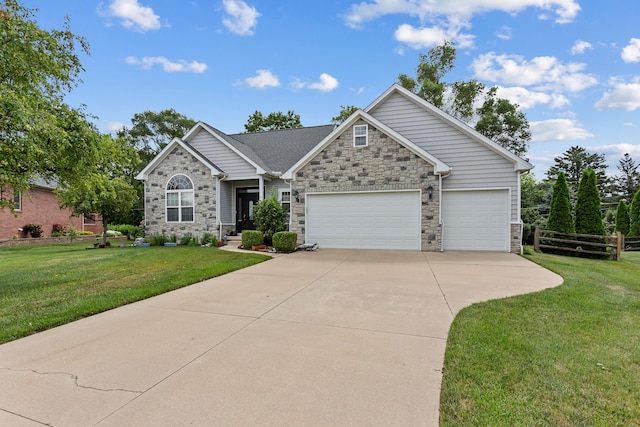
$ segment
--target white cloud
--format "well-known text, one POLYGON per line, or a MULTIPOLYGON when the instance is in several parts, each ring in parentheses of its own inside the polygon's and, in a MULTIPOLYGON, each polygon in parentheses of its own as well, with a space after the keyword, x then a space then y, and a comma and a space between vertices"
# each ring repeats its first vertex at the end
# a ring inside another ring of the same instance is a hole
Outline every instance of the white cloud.
POLYGON ((621 81, 618 79, 612 79, 610 83, 613 87, 613 90, 605 93, 602 98, 595 103, 594 107, 599 110, 610 109, 624 109, 628 111, 632 111, 640 108, 640 77, 636 77, 633 81, 629 83, 621 81))
POLYGON ((508 26, 502 26, 498 32, 496 32, 496 36, 501 39, 504 40, 510 40, 512 37, 512 28, 508 26))
POLYGON ((571 62, 565 65, 555 57, 547 56, 536 57, 529 61, 518 55, 499 55, 492 52, 481 55, 473 61, 472 68, 477 78, 509 85, 524 86, 535 86, 540 90, 548 90, 577 92, 594 85, 599 81, 592 75, 581 73, 587 64, 571 62))
POLYGON ((458 48, 463 48, 472 47, 474 36, 469 34, 465 34, 461 33, 462 27, 467 27, 467 25, 448 25, 449 28, 446 29, 439 26, 416 28, 408 24, 403 24, 398 27, 394 34, 394 38, 398 41, 406 44, 415 49, 428 48, 433 46, 442 44, 446 40, 450 40, 455 41, 458 48))
POLYGON ((571 49, 571 54, 573 55, 582 54, 588 49, 593 49, 593 47, 591 43, 585 41, 579 40, 577 40, 571 49))
POLYGON ((269 70, 257 70, 257 75, 253 77, 246 78, 245 82, 248 86, 259 89, 265 89, 269 87, 279 87, 281 84, 277 76, 276 76, 269 70))
POLYGON ((631 38, 629 45, 623 48, 621 54, 623 61, 627 63, 634 62, 640 62, 640 39, 636 38, 631 38))
POLYGON ((568 141, 584 139, 595 136, 582 128, 577 121, 570 119, 549 119, 551 120, 537 121, 530 122, 530 128, 532 135, 532 142, 561 141, 568 141))
POLYGON ((118 18, 122 21, 122 25, 127 28, 142 32, 159 29, 161 26, 159 16, 155 14, 152 8, 147 6, 141 6, 137 0, 114 0, 109 4, 107 12, 99 9, 99 13, 103 15, 118 18))
POLYGON ((115 121, 110 121, 109 123, 108 121, 106 128, 107 132, 111 134, 115 134, 122 129, 126 127, 123 123, 115 121))
POLYGON ((308 88, 321 91, 322 92, 328 92, 332 91, 338 87, 339 83, 337 79, 330 75, 326 73, 322 73, 320 76, 320 81, 315 83, 309 84, 308 88))
POLYGON ((155 65, 161 65, 165 72, 181 72, 202 73, 208 68, 206 64, 195 61, 189 62, 182 60, 175 62, 173 62, 162 56, 156 57, 144 57, 140 59, 133 56, 126 57, 126 62, 131 65, 139 65, 143 69, 150 69, 155 65))
POLYGON ((460 18, 467 20, 475 14, 493 11, 501 11, 513 14, 530 7, 536 7, 546 10, 555 11, 557 23, 570 23, 577 15, 581 8, 576 0, 454 0, 373 0, 368 2, 364 1, 351 6, 349 10, 343 17, 347 25, 353 28, 361 28, 365 23, 390 14, 403 14, 419 18, 423 22, 427 21, 436 16, 444 16, 455 19, 460 18))
POLYGON ((532 91, 522 87, 499 87, 497 91, 497 97, 507 99, 514 103, 518 104, 523 109, 530 109, 538 105, 549 105, 549 107, 553 109, 560 108, 570 105, 570 100, 561 94, 532 91))
MULTIPOLYGON (((605 154, 609 158, 622 158, 626 152, 627 153, 634 158, 640 157, 640 145, 636 145, 627 143, 622 143, 618 144, 614 144, 591 147, 587 148, 589 152, 596 152, 605 154)), ((617 165, 617 160, 615 162, 617 165)))
POLYGON ((261 14, 257 11, 255 7, 247 5, 248 4, 241 0, 223 0, 223 6, 227 16, 223 20, 223 24, 233 33, 243 36, 254 34, 254 28, 257 24, 257 19, 261 14))

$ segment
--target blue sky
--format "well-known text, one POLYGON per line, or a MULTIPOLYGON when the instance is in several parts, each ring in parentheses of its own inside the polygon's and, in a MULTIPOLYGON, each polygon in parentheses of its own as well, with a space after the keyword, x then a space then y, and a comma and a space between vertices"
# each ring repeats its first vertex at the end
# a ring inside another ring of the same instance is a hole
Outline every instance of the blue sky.
POLYGON ((499 95, 520 104, 530 122, 533 136, 528 155, 540 180, 555 157, 574 144, 605 155, 613 175, 620 158, 627 152, 640 163, 640 28, 636 22, 640 14, 639 1, 531 0, 326 0, 322 1, 280 0, 22 0, 26 7, 39 9, 36 17, 43 29, 61 28, 65 14, 70 17, 72 31, 87 38, 91 46, 91 56, 81 58, 86 71, 82 76, 83 83, 68 96, 67 102, 75 106, 85 104, 101 130, 107 133, 129 123, 134 113, 172 108, 196 120, 201 120, 227 133, 243 132, 248 116, 255 111, 269 112, 295 110, 305 126, 328 124, 344 104, 363 108, 396 81, 399 73, 414 74, 419 54, 447 39, 455 41, 459 56, 446 81, 477 79, 500 88, 499 95))

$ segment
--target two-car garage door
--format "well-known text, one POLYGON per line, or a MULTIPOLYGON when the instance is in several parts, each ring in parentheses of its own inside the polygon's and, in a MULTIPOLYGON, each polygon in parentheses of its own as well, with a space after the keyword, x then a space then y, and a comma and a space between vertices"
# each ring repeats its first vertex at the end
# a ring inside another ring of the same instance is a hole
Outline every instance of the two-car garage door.
POLYGON ((509 251, 510 224, 509 215, 509 190, 479 190, 477 191, 445 191, 442 196, 443 242, 443 250, 474 250, 497 251, 509 251))
POLYGON ((308 194, 306 198, 306 241, 310 243, 318 243, 320 247, 331 248, 394 249, 421 250, 421 204, 419 191, 397 191, 393 192, 332 193, 324 194, 308 194))

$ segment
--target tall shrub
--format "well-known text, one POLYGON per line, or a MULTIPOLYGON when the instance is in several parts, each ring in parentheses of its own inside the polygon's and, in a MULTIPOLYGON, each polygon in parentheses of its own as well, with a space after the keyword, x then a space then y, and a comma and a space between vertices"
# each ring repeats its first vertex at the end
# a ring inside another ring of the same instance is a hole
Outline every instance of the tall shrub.
POLYGON ((640 236, 640 189, 635 194, 631 206, 629 213, 630 221, 630 226, 629 235, 634 236, 640 236))
POLYGON ((600 194, 597 185, 595 171, 588 170, 583 172, 578 188, 575 212, 575 227, 576 233, 582 234, 605 235, 606 233, 602 218, 600 194))
POLYGON ((253 217, 256 229, 264 233, 268 240, 271 240, 274 234, 280 231, 284 231, 286 228, 286 221, 288 213, 284 210, 274 194, 271 198, 261 200, 254 206, 253 217))
POLYGON ((615 231, 623 234, 628 236, 630 229, 630 219, 628 205, 624 200, 620 200, 616 211, 615 222, 615 231))
POLYGON ((557 180, 554 186, 550 206, 550 211, 546 226, 548 230, 564 233, 573 233, 575 229, 574 223, 572 218, 569 191, 564 172, 559 172, 558 175, 557 180))

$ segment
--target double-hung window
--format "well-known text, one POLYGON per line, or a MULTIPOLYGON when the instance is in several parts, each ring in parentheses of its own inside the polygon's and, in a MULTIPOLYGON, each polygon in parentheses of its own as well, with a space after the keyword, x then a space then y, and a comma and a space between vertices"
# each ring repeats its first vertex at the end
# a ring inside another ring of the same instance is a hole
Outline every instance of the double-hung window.
POLYGON ((280 190, 280 202, 283 209, 287 212, 291 211, 290 210, 291 196, 291 192, 289 191, 280 190))
POLYGON ((166 222, 194 222, 194 191, 192 182, 186 175, 174 175, 169 181, 166 188, 166 222))
POLYGON ((13 196, 13 198, 14 210, 18 211, 22 210, 22 203, 21 192, 19 191, 14 191, 13 196))
POLYGON ((368 145, 368 125, 357 125, 353 127, 354 143, 354 147, 363 147, 368 145))

